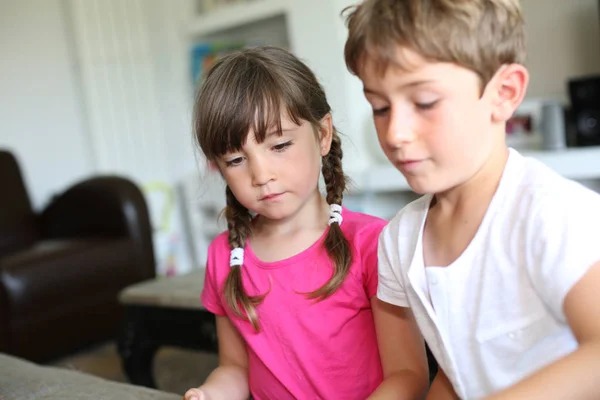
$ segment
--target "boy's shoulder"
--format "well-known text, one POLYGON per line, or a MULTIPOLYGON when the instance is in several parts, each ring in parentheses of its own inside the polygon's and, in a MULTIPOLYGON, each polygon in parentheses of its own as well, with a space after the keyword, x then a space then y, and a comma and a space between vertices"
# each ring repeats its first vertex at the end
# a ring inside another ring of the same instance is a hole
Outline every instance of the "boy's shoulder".
POLYGON ((580 183, 562 176, 540 161, 534 158, 522 156, 522 172, 519 178, 510 183, 514 192, 512 200, 515 205, 527 204, 532 212, 536 209, 565 209, 563 210, 594 207, 594 213, 600 212, 600 194, 580 183))
POLYGON ((421 196, 402 207, 389 222, 387 226, 384 228, 386 232, 393 232, 397 234, 402 226, 412 228, 419 227, 425 215, 431 201, 433 195, 427 194, 421 196))

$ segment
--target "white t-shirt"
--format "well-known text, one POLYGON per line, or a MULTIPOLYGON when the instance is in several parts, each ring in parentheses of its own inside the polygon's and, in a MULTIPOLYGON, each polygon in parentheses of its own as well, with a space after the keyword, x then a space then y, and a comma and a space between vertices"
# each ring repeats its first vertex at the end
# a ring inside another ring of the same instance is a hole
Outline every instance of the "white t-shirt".
POLYGON ((578 345, 565 319, 562 304, 567 293, 595 262, 600 261, 600 195, 575 182, 565 179, 535 159, 525 158, 512 148, 500 183, 480 226, 471 242, 457 260, 446 267, 424 267, 422 240, 423 228, 432 196, 426 195, 404 207, 382 231, 379 242, 379 274, 378 297, 385 302, 411 308, 430 349, 462 399, 477 399, 514 384, 539 369, 576 349, 578 345))

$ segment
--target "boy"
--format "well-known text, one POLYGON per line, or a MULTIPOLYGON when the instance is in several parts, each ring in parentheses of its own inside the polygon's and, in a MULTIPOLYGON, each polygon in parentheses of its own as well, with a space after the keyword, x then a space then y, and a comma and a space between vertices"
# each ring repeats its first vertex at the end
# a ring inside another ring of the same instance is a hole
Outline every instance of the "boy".
POLYGON ((600 239, 600 195, 562 177, 534 159, 525 158, 505 144, 505 124, 524 97, 528 81, 521 10, 517 0, 367 0, 350 12, 345 57, 348 68, 362 80, 365 94, 372 107, 378 137, 385 154, 407 180, 412 189, 423 196, 400 211, 380 235, 378 298, 397 307, 398 324, 409 323, 413 317, 441 367, 431 387, 428 399, 591 399, 600 396, 600 239))

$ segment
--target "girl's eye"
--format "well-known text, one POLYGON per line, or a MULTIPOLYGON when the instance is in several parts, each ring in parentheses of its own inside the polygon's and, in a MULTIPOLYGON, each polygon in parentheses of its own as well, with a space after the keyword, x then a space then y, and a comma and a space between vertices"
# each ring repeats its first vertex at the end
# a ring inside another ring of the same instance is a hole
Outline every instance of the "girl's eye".
POLYGON ((292 145, 292 141, 289 141, 287 142, 275 145, 271 148, 275 151, 279 152, 283 151, 287 148, 292 145))
POLYGON ((240 165, 242 163, 243 159, 242 157, 239 157, 225 161, 226 166, 229 167, 240 165))

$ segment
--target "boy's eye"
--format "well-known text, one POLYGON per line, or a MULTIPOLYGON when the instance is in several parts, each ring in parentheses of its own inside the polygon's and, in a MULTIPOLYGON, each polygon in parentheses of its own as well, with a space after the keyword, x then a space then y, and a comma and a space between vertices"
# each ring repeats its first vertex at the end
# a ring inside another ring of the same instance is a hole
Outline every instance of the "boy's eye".
POLYGON ((226 166, 228 167, 232 166, 236 166, 242 163, 243 159, 243 157, 235 157, 237 158, 230 159, 225 161, 226 166))
POLYGON ((373 115, 376 116, 382 116, 388 113, 390 107, 388 106, 385 107, 379 108, 374 108, 373 111, 373 115))
POLYGON ((436 101, 420 103, 415 103, 416 108, 420 110, 429 110, 434 108, 438 102, 438 100, 434 100, 436 101))
POLYGON ((288 147, 292 145, 292 141, 289 141, 284 143, 278 144, 273 146, 272 149, 279 152, 282 151, 283 151, 288 147))

